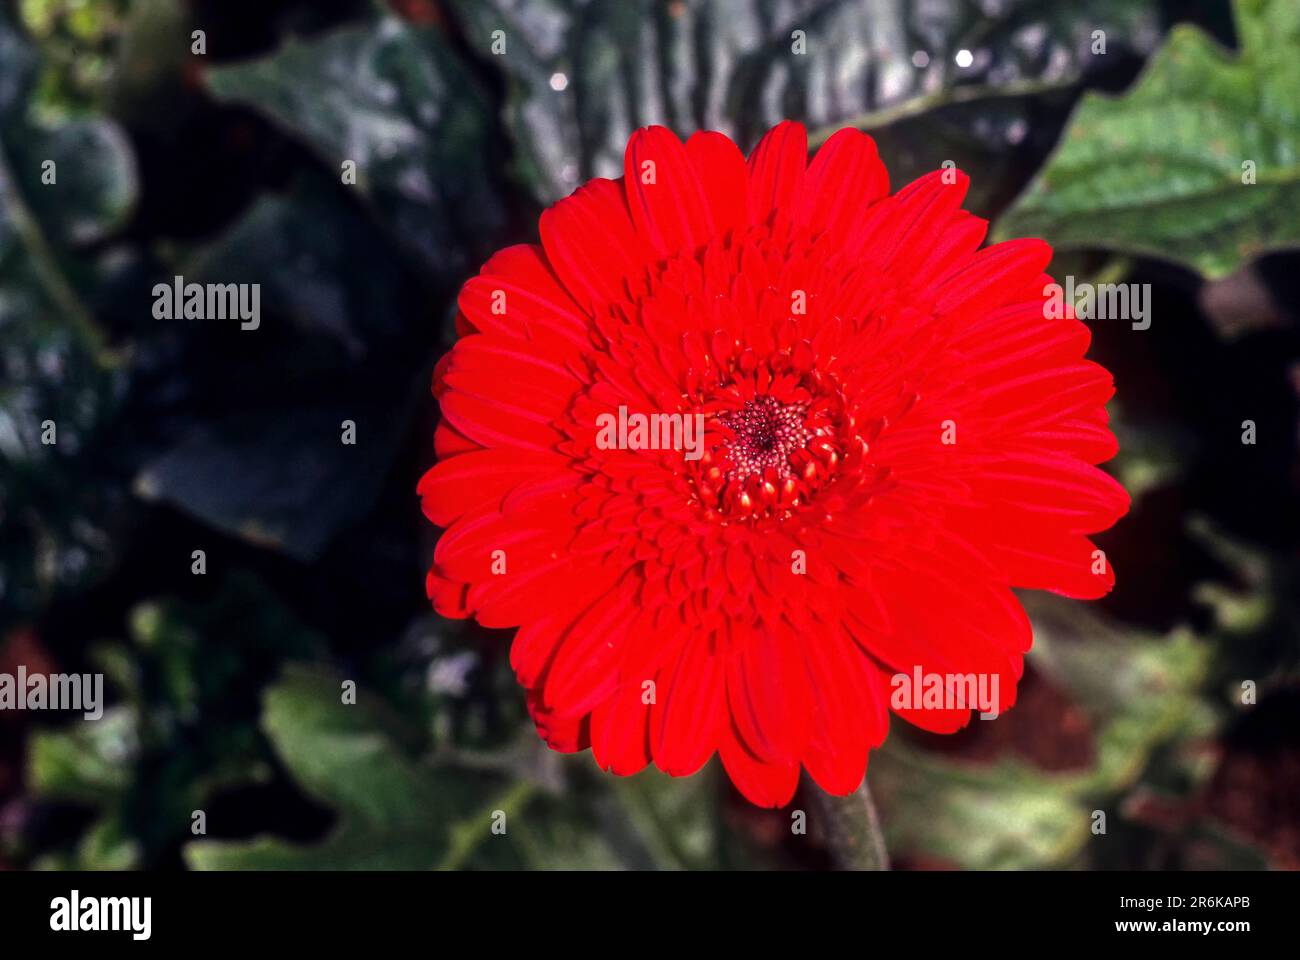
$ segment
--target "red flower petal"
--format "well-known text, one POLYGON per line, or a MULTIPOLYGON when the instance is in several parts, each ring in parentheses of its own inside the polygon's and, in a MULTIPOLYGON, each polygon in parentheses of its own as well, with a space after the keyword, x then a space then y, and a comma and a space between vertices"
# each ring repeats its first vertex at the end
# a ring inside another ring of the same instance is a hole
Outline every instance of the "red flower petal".
POLYGON ((732 782, 748 800, 759 806, 771 808, 785 806, 793 796, 798 783, 799 763, 786 762, 768 763, 759 760, 751 754, 735 735, 731 734, 723 738, 719 750, 723 765, 732 782))
POLYGON ((815 237, 827 234, 841 240, 864 215, 870 206, 888 194, 889 182, 888 174, 878 155, 875 143, 870 137, 856 130, 846 128, 837 132, 818 150, 806 173, 806 189, 801 193, 798 220, 815 237), (852 184, 852 189, 846 192, 843 188, 845 184, 852 184))
POLYGON ((628 207, 638 230, 660 256, 699 247, 714 236, 714 228, 710 208, 694 166, 681 142, 666 127, 650 126, 636 131, 629 142, 625 155, 625 187, 628 207))
POLYGON ((620 183, 607 179, 595 179, 543 213, 540 222, 541 237, 549 261, 568 289, 590 314, 598 305, 618 301, 625 295, 625 283, 642 269, 648 252, 635 228, 620 183))
POLYGON ((732 649, 729 656, 726 675, 727 695, 736 728, 751 754, 763 760, 798 762, 807 745, 811 730, 811 692, 797 639, 785 631, 762 626, 751 628, 736 626, 732 632, 732 649))
POLYGON ((546 335, 567 339, 581 346, 587 344, 586 321, 578 306, 556 279, 539 246, 521 245, 502 250, 489 260, 478 276, 467 282, 460 293, 458 304, 465 319, 478 331, 534 341, 546 335))
POLYGON ((434 387, 444 415, 434 437, 439 464, 419 482, 424 511, 444 530, 425 586, 438 612, 517 630, 510 658, 542 737, 557 750, 592 749, 600 766, 625 775, 653 763, 675 776, 696 771, 716 750, 732 782, 757 805, 780 806, 792 797, 802 768, 832 794, 854 790, 894 713, 927 730, 949 732, 971 722, 971 703, 895 696, 917 674, 995 683, 997 712, 1012 707, 1032 629, 1011 588, 1032 587, 1084 598, 1103 595, 1115 581, 1110 562, 1088 538, 1128 510, 1128 494, 1096 465, 1116 452, 1104 405, 1115 390, 1108 372, 1086 359, 1088 328, 1048 311, 1050 248, 1034 239, 980 248, 987 224, 960 208, 969 182, 959 170, 943 168, 887 197, 888 178, 869 137, 848 129, 831 137, 808 166, 803 127, 786 122, 767 134, 748 159, 721 134, 698 133, 684 146, 663 127, 638 130, 627 147, 624 181, 594 180, 542 216, 542 246, 509 247, 462 289, 459 344, 436 366, 434 387), (669 419, 643 422, 639 442, 628 414, 669 419))
POLYGON ((417 490, 422 499, 426 515, 435 525, 448 526, 467 513, 481 507, 499 506, 502 499, 523 481, 535 477, 551 475, 563 466, 563 461, 549 453, 529 454, 515 450, 494 449, 476 451, 442 460, 422 477, 417 490))
POLYGON ((699 769, 715 751, 724 719, 724 678, 722 662, 712 649, 707 636, 693 636, 682 645, 680 653, 658 676, 656 683, 656 699, 651 711, 651 742, 656 763, 660 769, 677 776, 689 775, 699 769))
POLYGON ((694 133, 687 141, 686 148, 712 214, 716 235, 722 236, 733 230, 747 226, 750 221, 749 204, 749 173, 744 156, 731 140, 719 133, 708 131, 694 133))
POLYGON ((592 744, 593 757, 601 768, 620 775, 630 775, 638 772, 650 762, 648 731, 649 706, 642 702, 642 690, 637 684, 629 683, 621 685, 591 713, 593 731, 592 744))
POLYGON ((560 752, 571 753, 586 749, 591 745, 589 717, 572 718, 559 716, 545 707, 539 691, 529 690, 527 696, 527 707, 536 725, 539 736, 553 749, 560 752))
POLYGON ((796 201, 804 176, 807 159, 807 135, 802 125, 785 120, 763 137, 749 158, 750 178, 750 209, 753 222, 771 226, 774 232, 785 228, 795 215, 796 201))

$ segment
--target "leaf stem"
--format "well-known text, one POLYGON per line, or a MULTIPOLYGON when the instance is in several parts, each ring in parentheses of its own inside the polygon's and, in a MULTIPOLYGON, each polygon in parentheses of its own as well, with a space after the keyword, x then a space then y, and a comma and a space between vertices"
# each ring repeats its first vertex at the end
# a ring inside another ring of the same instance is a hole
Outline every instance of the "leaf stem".
POLYGON ((33 270, 51 301, 70 323, 101 367, 111 368, 121 360, 108 346, 104 335, 97 325, 92 315, 62 271, 39 222, 22 197, 19 183, 8 161, 4 144, 0 140, 0 207, 6 208, 18 238, 29 254, 33 270))
POLYGON ((858 115, 843 122, 819 128, 809 133, 809 149, 815 149, 841 128, 848 127, 864 130, 874 129, 916 116, 936 108, 991 99, 1000 99, 1032 96, 1067 89, 1077 81, 1072 79, 1029 80, 997 86, 989 85, 970 85, 947 87, 904 100, 894 104, 858 115))
POLYGON ((836 868, 843 870, 884 871, 890 869, 888 856, 878 814, 866 780, 857 789, 845 797, 832 797, 810 780, 806 781, 806 791, 816 809, 815 814, 836 868))
POLYGON ((520 781, 513 784, 502 793, 477 816, 454 824, 450 832, 450 843, 448 851, 436 868, 440 871, 449 871, 461 869, 488 834, 488 826, 494 812, 499 810, 505 813, 508 830, 508 818, 516 815, 528 804, 538 790, 537 784, 527 781, 520 781))

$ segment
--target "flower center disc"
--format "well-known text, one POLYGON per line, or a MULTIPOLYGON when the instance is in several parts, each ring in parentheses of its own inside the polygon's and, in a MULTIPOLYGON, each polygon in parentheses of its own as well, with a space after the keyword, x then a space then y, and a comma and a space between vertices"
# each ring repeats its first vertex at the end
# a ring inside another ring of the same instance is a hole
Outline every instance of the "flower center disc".
POLYGON ((723 522, 779 522, 791 517, 830 485, 853 476, 867 447, 857 434, 837 392, 829 389, 815 372, 793 383, 788 380, 771 393, 738 390, 734 384, 721 388, 716 420, 721 437, 694 466, 690 479, 695 501, 705 517, 723 522))
POLYGON ((734 434, 734 438, 725 444, 732 464, 725 477, 730 481, 744 481, 753 476, 763 476, 774 470, 777 478, 783 480, 794 475, 790 456, 805 446, 811 434, 805 423, 807 408, 803 403, 783 403, 770 396, 762 396, 746 402, 740 410, 719 416, 719 422, 734 434))

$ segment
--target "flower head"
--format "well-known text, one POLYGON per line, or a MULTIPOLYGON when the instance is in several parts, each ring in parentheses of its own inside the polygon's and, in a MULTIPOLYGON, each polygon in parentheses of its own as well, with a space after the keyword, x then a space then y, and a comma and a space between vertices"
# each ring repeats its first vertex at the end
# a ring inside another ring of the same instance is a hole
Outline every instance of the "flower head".
POLYGON ((830 793, 855 790, 894 713, 927 730, 950 733, 969 722, 973 701, 900 699, 898 677, 975 677, 1010 708, 1032 633, 1013 586, 1098 598, 1114 584, 1109 563, 1088 539, 1127 511, 1126 492, 1096 465, 1117 451, 1103 406, 1114 391, 1108 371, 1084 358, 1090 335, 1082 322, 1046 311, 1050 247, 1035 239, 981 246, 988 224, 961 209, 968 178, 951 168, 923 177, 894 194, 870 137, 842 129, 808 161, 804 128, 788 121, 769 132, 748 159, 721 133, 696 133, 684 145, 664 127, 642 128, 630 138, 621 180, 595 179, 542 214, 541 243, 503 249, 460 292, 459 340, 434 375, 443 417, 435 435, 439 461, 418 487, 427 517, 442 527, 427 588, 439 612, 517 631, 510 658, 540 733, 555 750, 591 749, 601 767, 627 775, 651 763, 674 776, 693 773, 717 751, 734 784, 755 804, 782 805, 793 795, 801 766, 830 793))

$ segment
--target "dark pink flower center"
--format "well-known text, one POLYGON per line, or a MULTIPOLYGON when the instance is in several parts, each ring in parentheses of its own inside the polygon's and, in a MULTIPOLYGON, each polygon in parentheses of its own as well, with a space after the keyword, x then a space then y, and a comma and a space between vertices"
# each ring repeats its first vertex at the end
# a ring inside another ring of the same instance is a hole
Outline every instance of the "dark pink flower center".
POLYGON ((726 475, 728 480, 744 481, 751 476, 764 474, 773 469, 778 479, 785 479, 794 473, 789 457, 805 446, 811 435, 805 423, 807 405, 802 403, 783 403, 770 396, 760 396, 746 402, 742 408, 719 417, 720 422, 734 434, 734 438, 726 443, 732 466, 726 475))

